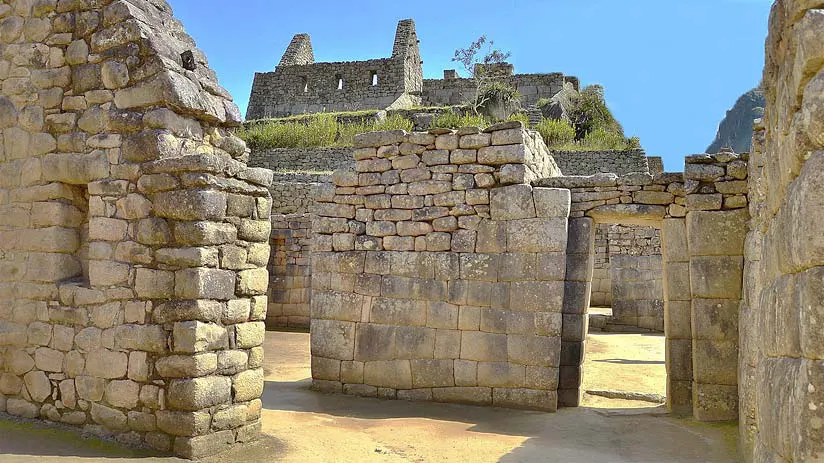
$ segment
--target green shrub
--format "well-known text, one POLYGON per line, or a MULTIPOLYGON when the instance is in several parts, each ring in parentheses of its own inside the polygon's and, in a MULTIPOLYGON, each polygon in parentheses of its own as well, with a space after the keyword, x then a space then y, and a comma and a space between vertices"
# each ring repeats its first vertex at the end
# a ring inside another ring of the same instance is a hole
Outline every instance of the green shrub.
POLYGON ((542 136, 547 146, 551 148, 561 145, 570 143, 574 141, 576 133, 575 129, 568 121, 563 120, 544 119, 534 127, 542 136))
POLYGON ((496 100, 503 103, 521 102, 521 95, 517 90, 508 84, 498 81, 492 81, 487 83, 486 83, 481 87, 479 92, 480 96, 479 101, 483 102, 491 100, 496 100))
POLYGON ((536 105, 539 109, 551 103, 552 103, 552 99, 548 98, 540 98, 537 103, 536 105))
POLYGON ((576 129, 576 139, 580 140, 586 137, 586 135, 595 130, 602 129, 608 132, 613 132, 624 136, 623 129, 615 118, 606 104, 604 96, 604 90, 602 86, 598 85, 590 85, 582 90, 579 95, 571 103, 570 107, 567 111, 568 115, 576 129))
POLYGON ((529 117, 527 113, 519 112, 518 113, 514 113, 510 116, 508 120, 511 121, 521 121, 524 125, 525 127, 529 127, 530 125, 529 117))
POLYGON ((484 128, 489 124, 481 115, 461 115, 450 109, 439 114, 433 119, 432 126, 434 128, 455 129, 465 127, 475 127, 484 128))

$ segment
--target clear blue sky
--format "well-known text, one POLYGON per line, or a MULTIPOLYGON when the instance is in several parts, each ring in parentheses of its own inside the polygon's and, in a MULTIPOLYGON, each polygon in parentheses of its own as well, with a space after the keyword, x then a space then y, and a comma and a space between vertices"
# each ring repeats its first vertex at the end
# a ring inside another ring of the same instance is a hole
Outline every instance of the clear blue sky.
POLYGON ((519 73, 561 72, 579 77, 584 85, 598 83, 605 86, 608 103, 629 136, 638 135, 648 154, 663 156, 668 171, 682 171, 684 155, 703 152, 713 140, 719 122, 740 95, 760 83, 770 0, 426 0, 408 1, 386 0, 314 0, 302 1, 260 0, 169 0, 176 14, 206 54, 222 85, 231 93, 244 115, 254 73, 273 70, 294 34, 304 32, 311 34, 316 61, 334 61, 389 57, 397 20, 412 17, 416 22, 426 78, 441 78, 443 70, 457 67, 450 61, 456 48, 463 48, 483 33, 494 40, 497 48, 513 52, 510 60, 519 73))

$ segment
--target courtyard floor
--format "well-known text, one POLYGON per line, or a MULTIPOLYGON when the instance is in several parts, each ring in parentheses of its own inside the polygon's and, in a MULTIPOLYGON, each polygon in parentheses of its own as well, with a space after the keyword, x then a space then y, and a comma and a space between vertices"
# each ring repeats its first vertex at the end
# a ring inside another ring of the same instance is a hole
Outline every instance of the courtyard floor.
MULTIPOLYGON (((309 342, 307 333, 269 332, 266 341, 266 386, 264 394, 263 428, 266 437, 255 443, 205 461, 280 462, 587 462, 721 462, 736 461, 736 424, 709 425, 667 416, 663 408, 650 403, 601 398, 585 394, 583 407, 547 413, 428 403, 415 403, 320 394, 310 391, 309 342)), ((664 337, 656 335, 593 333, 588 339, 584 389, 592 389, 665 394, 664 337)), ((176 462, 184 460, 128 450, 94 439, 80 439, 76 433, 33 424, 0 421, 0 461, 4 463, 31 462, 176 462)))

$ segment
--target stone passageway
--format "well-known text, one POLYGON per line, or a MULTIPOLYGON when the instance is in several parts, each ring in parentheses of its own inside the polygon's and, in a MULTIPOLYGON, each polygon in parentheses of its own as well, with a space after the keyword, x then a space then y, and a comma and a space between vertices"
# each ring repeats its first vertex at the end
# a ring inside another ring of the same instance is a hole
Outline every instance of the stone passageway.
MULTIPOLYGON (((708 425, 666 416, 649 404, 620 401, 585 396, 583 407, 563 409, 554 414, 446 404, 405 402, 321 394, 310 391, 309 334, 268 332, 266 342, 266 387, 263 396, 264 439, 251 445, 238 447, 208 461, 282 461, 286 462, 331 461, 417 462, 432 461, 513 462, 532 460, 574 462, 605 461, 615 462, 662 461, 735 461, 736 425, 708 425)), ((0 432, 0 460, 7 462, 35 462, 44 456, 63 455, 61 462, 98 462, 117 457, 119 462, 184 461, 173 458, 162 458, 144 453, 133 454, 113 446, 80 439, 70 432, 17 430, 0 432)), ((649 377, 645 379, 653 390, 663 384, 658 365, 646 363, 661 355, 655 346, 658 338, 650 335, 639 341, 636 335, 595 334, 591 338, 585 387, 620 389, 610 378, 617 369, 642 368, 649 377), (620 346, 638 346, 640 341, 650 348, 623 352, 620 346), (623 360, 637 364, 627 365, 609 359, 623 360)))

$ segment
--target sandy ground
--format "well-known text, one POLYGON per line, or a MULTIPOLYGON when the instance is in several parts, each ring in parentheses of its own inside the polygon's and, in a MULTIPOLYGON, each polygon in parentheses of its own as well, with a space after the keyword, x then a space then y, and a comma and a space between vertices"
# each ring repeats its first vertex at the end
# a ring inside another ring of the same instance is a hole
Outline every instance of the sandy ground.
MULTIPOLYGON (((735 424, 708 425, 666 416, 664 409, 644 403, 585 396, 584 407, 562 410, 555 414, 429 403, 415 403, 319 394, 310 391, 308 333, 269 333, 266 342, 266 383, 263 418, 265 438, 254 444, 237 448, 208 462, 513 462, 663 462, 735 462, 735 424)), ((587 342, 588 358, 585 367, 585 388, 664 393, 664 344, 662 336, 605 333, 591 335, 587 342)), ((95 439, 81 439, 73 432, 33 425, 0 421, 0 462, 168 462, 183 461, 146 452, 128 451, 95 439)))

